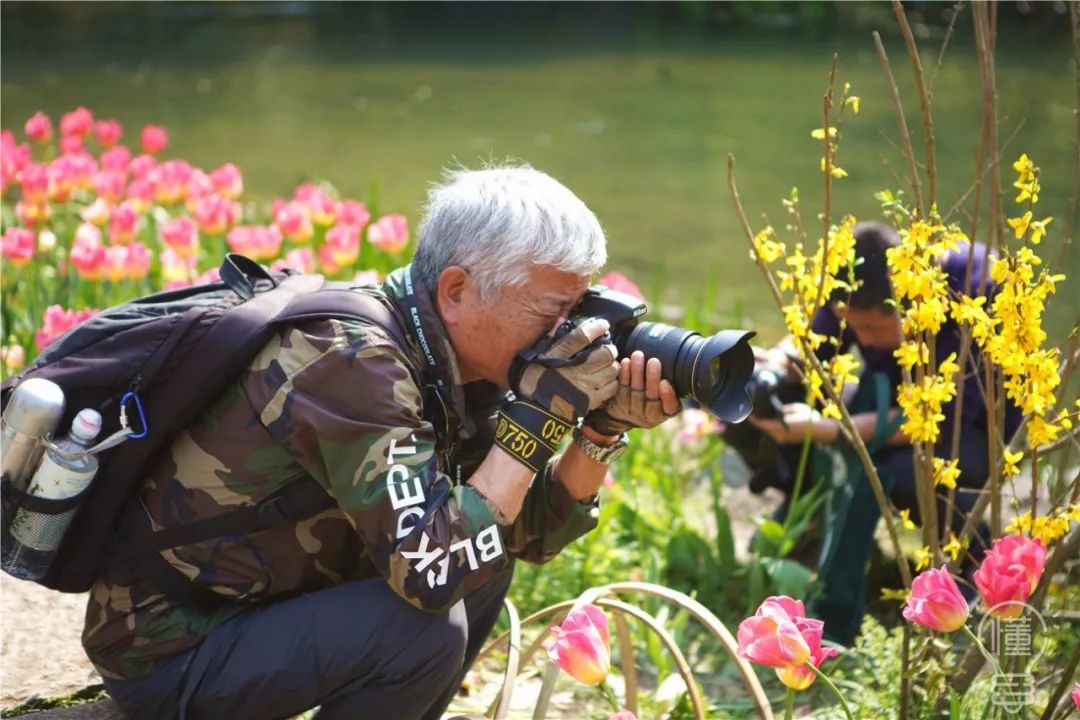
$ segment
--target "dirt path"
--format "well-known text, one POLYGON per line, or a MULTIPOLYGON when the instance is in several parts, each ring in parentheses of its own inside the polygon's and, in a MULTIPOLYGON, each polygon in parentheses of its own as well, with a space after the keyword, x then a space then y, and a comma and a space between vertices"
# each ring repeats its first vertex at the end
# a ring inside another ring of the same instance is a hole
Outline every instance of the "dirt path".
POLYGON ((85 595, 73 595, 54 592, 30 582, 19 581, 0 572, 0 707, 7 708, 21 704, 34 695, 53 696, 67 694, 101 681, 84 654, 80 642, 86 599, 85 595))

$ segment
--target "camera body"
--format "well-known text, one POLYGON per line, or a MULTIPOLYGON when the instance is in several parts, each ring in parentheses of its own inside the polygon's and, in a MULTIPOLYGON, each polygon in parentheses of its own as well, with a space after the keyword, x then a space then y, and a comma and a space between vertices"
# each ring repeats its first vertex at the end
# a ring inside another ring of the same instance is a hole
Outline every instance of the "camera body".
POLYGON ((670 382, 680 397, 689 398, 727 422, 739 423, 751 413, 752 403, 746 387, 754 370, 753 352, 748 342, 755 333, 741 330, 724 330, 708 337, 684 328, 655 322, 644 322, 640 319, 647 313, 647 305, 636 297, 601 286, 592 286, 585 294, 557 335, 567 333, 587 318, 602 318, 610 324, 609 338, 604 338, 616 346, 620 357, 626 357, 636 350, 642 351, 648 359, 654 357, 661 361, 662 377, 670 382))

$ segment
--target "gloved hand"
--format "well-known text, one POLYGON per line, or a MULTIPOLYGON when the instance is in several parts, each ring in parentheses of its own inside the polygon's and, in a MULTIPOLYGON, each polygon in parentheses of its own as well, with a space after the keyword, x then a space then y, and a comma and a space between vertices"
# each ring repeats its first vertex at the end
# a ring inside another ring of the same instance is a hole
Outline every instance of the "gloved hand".
POLYGON ((557 340, 546 338, 516 357, 510 369, 509 379, 516 398, 501 408, 497 419, 495 441, 498 446, 535 471, 539 471, 556 451, 561 440, 579 418, 608 401, 617 390, 619 366, 616 362, 617 352, 612 344, 597 341, 608 331, 608 322, 590 318, 557 340))
POLYGON ((659 359, 653 358, 646 363, 643 353, 636 351, 629 358, 625 358, 620 362, 619 385, 614 396, 601 407, 589 413, 585 418, 584 423, 603 435, 617 435, 635 427, 642 428, 651 428, 680 413, 681 407, 674 389, 668 381, 661 378, 662 368, 659 359))
POLYGON ((593 318, 583 322, 567 334, 552 343, 547 337, 529 350, 518 356, 510 372, 511 386, 518 398, 529 401, 572 424, 589 411, 601 406, 611 398, 617 389, 619 366, 616 361, 617 351, 612 343, 594 344, 609 330, 607 321, 593 318), (527 359, 531 354, 536 356, 531 361, 527 359))

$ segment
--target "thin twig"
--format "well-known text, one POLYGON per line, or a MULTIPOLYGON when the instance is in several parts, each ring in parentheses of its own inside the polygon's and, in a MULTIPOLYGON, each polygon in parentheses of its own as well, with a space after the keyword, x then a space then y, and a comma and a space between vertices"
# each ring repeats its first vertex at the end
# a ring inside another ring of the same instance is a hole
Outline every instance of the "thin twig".
POLYGON ((962 2, 957 2, 953 7, 953 14, 946 32, 937 60, 934 71, 929 84, 931 96, 933 92, 933 88, 936 83, 936 77, 942 66, 944 56, 950 40, 954 32, 956 22, 964 6, 962 2))
POLYGON ((921 104, 927 172, 928 188, 927 207, 932 210, 936 204, 936 160, 934 142, 934 127, 931 109, 931 97, 927 89, 917 46, 902 6, 899 0, 893 0, 892 4, 913 68, 913 73, 921 104))
POLYGON ((916 212, 919 217, 923 217, 921 194, 921 187, 915 163, 915 158, 899 92, 888 59, 887 55, 879 34, 874 30, 873 37, 883 71, 886 75, 891 92, 896 112, 899 130, 904 148, 904 154, 907 161, 909 178, 913 192, 913 200, 916 212))

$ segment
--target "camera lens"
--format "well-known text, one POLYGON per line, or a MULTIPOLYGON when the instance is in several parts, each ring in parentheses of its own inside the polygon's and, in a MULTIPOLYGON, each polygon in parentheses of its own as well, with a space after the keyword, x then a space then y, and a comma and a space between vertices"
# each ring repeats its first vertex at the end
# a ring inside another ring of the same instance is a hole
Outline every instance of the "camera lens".
POLYGON ((686 329, 661 323, 643 322, 615 333, 613 341, 623 358, 638 350, 661 361, 663 377, 671 382, 679 397, 689 397, 725 421, 740 422, 750 413, 752 406, 746 387, 754 368, 754 357, 748 341, 755 333, 746 331, 726 330, 707 337, 686 329))

